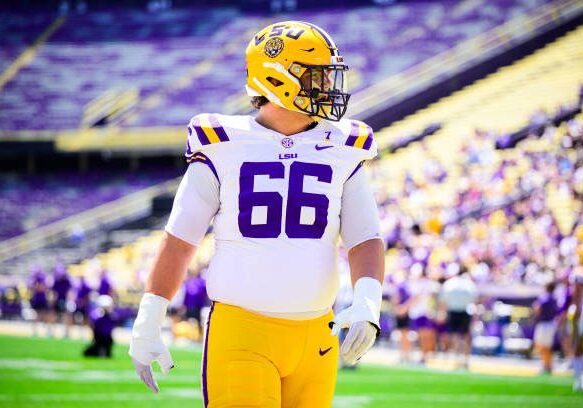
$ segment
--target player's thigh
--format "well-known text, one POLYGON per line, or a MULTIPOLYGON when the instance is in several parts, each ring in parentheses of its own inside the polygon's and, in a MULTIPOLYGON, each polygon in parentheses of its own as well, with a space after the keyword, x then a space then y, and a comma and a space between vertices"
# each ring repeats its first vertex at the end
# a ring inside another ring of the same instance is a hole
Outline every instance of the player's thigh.
POLYGON ((281 383, 278 371, 269 360, 263 357, 251 354, 245 351, 237 353, 231 353, 228 359, 223 360, 217 364, 213 364, 213 359, 209 360, 209 365, 206 375, 206 386, 203 390, 208 408, 259 407, 273 408, 281 406, 281 383))
POLYGON ((335 388, 338 366, 339 346, 338 337, 330 335, 330 330, 325 320, 322 325, 318 325, 313 336, 307 341, 304 357, 294 373, 282 379, 282 408, 327 408, 331 406, 335 388))
POLYGON ((202 366, 202 386, 205 405, 212 408, 231 407, 280 407, 281 383, 279 373, 267 354, 271 348, 265 330, 260 321, 256 321, 245 317, 240 311, 219 305, 211 310, 206 335, 202 366))

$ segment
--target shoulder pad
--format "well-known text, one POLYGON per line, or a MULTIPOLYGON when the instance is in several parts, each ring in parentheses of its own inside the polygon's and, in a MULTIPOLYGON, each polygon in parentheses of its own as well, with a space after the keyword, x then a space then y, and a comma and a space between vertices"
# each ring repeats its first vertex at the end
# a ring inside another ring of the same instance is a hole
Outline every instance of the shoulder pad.
POLYGON ((373 134, 372 128, 363 122, 355 120, 350 120, 350 132, 345 142, 345 145, 366 150, 369 150, 373 144, 374 139, 373 134))
POLYGON ((225 130, 219 121, 219 115, 213 114, 200 114, 193 117, 189 123, 188 128, 187 154, 199 150, 205 146, 229 141, 229 138, 225 130))
POLYGON ((369 160, 373 158, 377 155, 377 148, 373 133, 372 128, 365 123, 357 120, 343 119, 333 125, 340 131, 341 139, 337 142, 353 150, 358 151, 363 160, 369 160))

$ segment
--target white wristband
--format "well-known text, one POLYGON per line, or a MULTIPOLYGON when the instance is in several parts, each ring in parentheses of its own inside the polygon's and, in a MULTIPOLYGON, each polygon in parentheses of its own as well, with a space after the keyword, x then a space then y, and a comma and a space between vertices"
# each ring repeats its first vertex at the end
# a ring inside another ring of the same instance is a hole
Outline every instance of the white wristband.
POLYGON ((133 326, 132 337, 136 339, 152 339, 159 336, 169 302, 166 298, 150 293, 145 293, 141 300, 137 316, 133 326))
POLYGON ((363 277, 358 279, 354 286, 353 305, 359 312, 365 314, 367 319, 360 319, 362 320, 366 320, 374 324, 380 329, 380 311, 382 299, 382 285, 378 280, 368 277, 363 277))

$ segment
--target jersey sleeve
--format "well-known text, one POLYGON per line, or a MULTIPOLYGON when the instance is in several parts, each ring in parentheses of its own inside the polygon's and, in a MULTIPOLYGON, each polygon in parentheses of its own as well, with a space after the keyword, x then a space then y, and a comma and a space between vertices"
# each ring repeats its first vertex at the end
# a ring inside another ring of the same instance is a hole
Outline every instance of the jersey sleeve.
POLYGON ((174 201, 171 213, 165 229, 168 233, 193 245, 197 246, 205 235, 212 219, 218 211, 220 205, 219 198, 219 181, 211 168, 203 162, 194 161, 189 166, 179 185, 174 201))
POLYGON ((378 209, 365 171, 359 170, 354 173, 344 184, 341 202, 340 221, 340 234, 347 250, 361 243, 371 239, 382 239, 380 231, 380 223, 378 209))

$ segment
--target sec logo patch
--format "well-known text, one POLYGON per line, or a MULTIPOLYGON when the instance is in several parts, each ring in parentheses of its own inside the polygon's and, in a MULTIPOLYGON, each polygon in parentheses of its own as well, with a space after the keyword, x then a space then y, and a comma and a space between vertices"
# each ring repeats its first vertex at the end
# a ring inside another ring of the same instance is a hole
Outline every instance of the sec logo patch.
POLYGON ((294 140, 291 138, 283 138, 281 141, 282 146, 285 148, 290 148, 294 146, 294 140))

